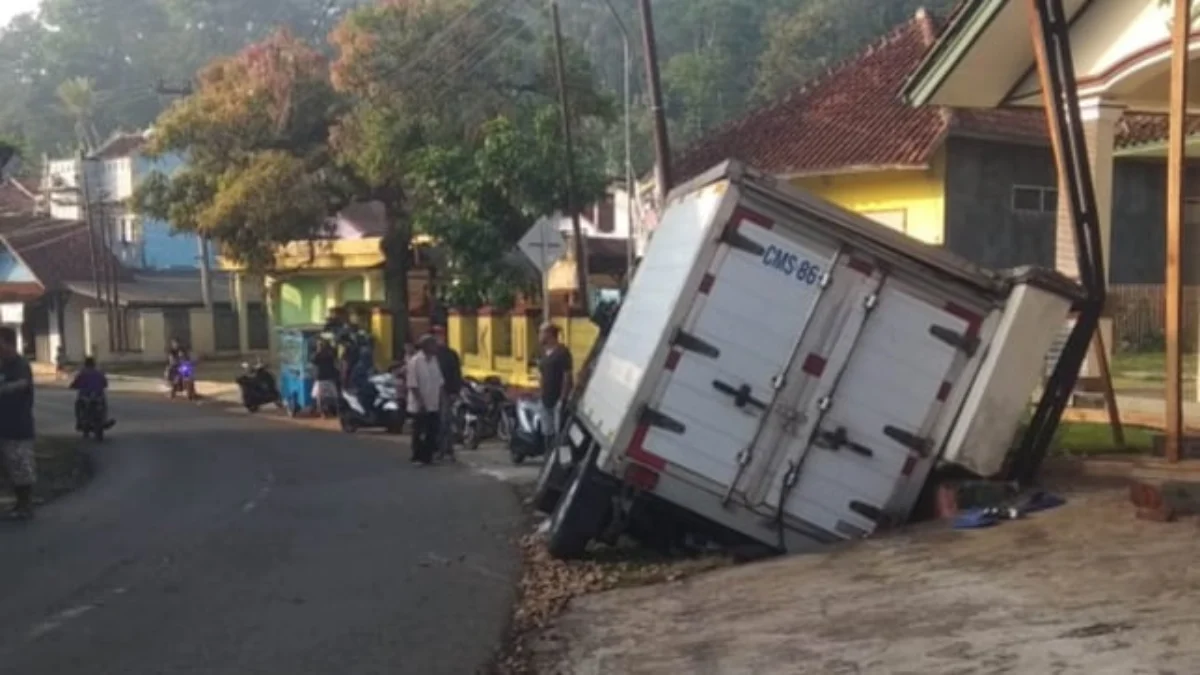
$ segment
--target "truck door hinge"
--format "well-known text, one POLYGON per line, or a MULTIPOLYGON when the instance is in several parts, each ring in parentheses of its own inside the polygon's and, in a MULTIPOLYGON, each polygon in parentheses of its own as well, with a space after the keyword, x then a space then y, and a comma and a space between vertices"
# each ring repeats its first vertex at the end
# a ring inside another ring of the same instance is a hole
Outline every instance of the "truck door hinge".
POLYGON ((888 425, 883 428, 883 433, 888 437, 924 458, 928 456, 930 443, 928 439, 916 435, 916 434, 888 425))
POLYGON ((765 247, 741 233, 737 228, 728 228, 721 236, 720 241, 724 243, 732 248, 746 252, 757 257, 762 256, 765 251, 765 247))
POLYGON ((871 293, 865 297, 863 303, 866 310, 870 311, 874 309, 878 303, 878 293, 871 293))
POLYGON ((721 353, 718 348, 704 340, 682 329, 678 329, 675 334, 673 344, 681 349, 695 353, 714 359, 718 359, 721 353))
POLYGON ((845 448, 856 454, 860 455, 867 458, 873 458, 875 454, 873 450, 850 440, 845 427, 839 427, 832 431, 822 430, 817 435, 816 441, 818 445, 830 450, 835 451, 845 448))
POLYGON ((639 418, 640 423, 653 427, 659 428, 670 432, 682 435, 686 432, 686 425, 673 418, 650 407, 644 407, 639 418))
POLYGON ((819 287, 821 289, 825 289, 829 287, 833 280, 832 274, 828 272, 825 273, 820 276, 819 287))
POLYGON ((973 357, 977 351, 980 345, 980 339, 973 335, 960 333, 940 325, 932 325, 929 330, 930 334, 936 338, 967 354, 968 357, 973 357))
POLYGON ((786 379, 784 374, 778 374, 771 379, 771 385, 774 390, 778 391, 783 388, 786 383, 786 379))

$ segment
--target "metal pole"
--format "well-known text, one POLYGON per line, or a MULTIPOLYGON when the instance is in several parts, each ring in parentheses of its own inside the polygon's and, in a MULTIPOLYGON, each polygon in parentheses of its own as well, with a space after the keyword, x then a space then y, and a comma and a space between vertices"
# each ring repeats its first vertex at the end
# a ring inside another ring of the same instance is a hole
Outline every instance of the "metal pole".
POLYGON ((104 192, 102 193, 100 204, 100 225, 102 229, 101 238, 103 245, 102 265, 105 272, 105 280, 108 296, 108 308, 110 343, 110 352, 119 352, 121 348, 120 331, 119 302, 116 269, 114 263, 114 241, 111 218, 104 192))
POLYGON ((1166 299, 1165 325, 1166 349, 1166 410, 1165 457, 1170 462, 1179 462, 1181 439, 1183 434, 1182 381, 1180 331, 1182 308, 1182 290, 1181 259, 1184 200, 1183 182, 1186 169, 1185 129, 1186 121, 1189 31, 1190 23, 1190 0, 1173 0, 1172 44, 1169 88, 1170 92, 1168 124, 1169 132, 1167 192, 1166 255, 1165 261, 1166 299))
MULTIPOLYGON (((88 180, 84 163, 84 154, 79 152, 76 159, 76 193, 79 207, 78 216, 88 227, 90 256, 96 303, 103 302, 103 296, 100 278, 100 270, 98 258, 98 249, 95 229, 92 224, 91 215, 89 206, 90 194, 88 187, 88 180)), ((53 201, 53 191, 50 199, 53 201)))
POLYGON ((665 206, 666 197, 672 186, 671 161, 666 120, 663 104, 652 12, 649 0, 639 0, 644 46, 644 56, 652 111, 656 159, 656 182, 659 210, 665 206))
POLYGON ((569 105, 559 11, 557 0, 551 0, 551 11, 553 24, 557 74, 566 159, 566 194, 567 208, 572 219, 578 297, 577 302, 586 312, 589 306, 588 297, 588 263, 585 242, 580 224, 579 211, 575 203, 574 188, 576 183, 571 119, 569 105))
POLYGON ((548 282, 548 264, 546 252, 547 239, 546 234, 546 228, 549 224, 542 221, 538 221, 539 231, 539 246, 541 275, 542 295, 542 324, 550 322, 550 294, 548 282))
POLYGON ((211 310, 213 301, 212 294, 211 274, 209 262, 210 255, 208 237, 201 235, 198 238, 198 246, 200 261, 200 277, 203 305, 207 310, 211 310))
POLYGON ((623 38, 623 82, 624 104, 624 162, 626 189, 627 240, 626 245, 627 268, 625 278, 625 286, 628 287, 633 268, 634 254, 634 221, 632 208, 634 185, 632 161, 631 94, 631 38, 628 30, 611 0, 604 0, 618 26, 623 38))

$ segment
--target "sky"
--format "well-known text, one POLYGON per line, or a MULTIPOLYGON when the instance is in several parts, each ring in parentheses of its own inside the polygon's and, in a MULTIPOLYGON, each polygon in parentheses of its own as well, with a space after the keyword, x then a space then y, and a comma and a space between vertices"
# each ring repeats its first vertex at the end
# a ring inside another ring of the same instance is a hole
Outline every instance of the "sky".
POLYGON ((23 12, 32 11, 36 9, 40 0, 0 0, 0 26, 8 24, 12 17, 23 12))

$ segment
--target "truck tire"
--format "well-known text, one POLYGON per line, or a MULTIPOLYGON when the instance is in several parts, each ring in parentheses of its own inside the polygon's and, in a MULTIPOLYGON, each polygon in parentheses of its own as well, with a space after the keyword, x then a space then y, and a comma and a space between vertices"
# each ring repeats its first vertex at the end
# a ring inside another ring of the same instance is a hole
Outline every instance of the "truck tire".
POLYGON ((558 452, 551 452, 544 457, 533 497, 533 504, 536 510, 547 515, 552 515, 558 503, 562 496, 564 484, 569 477, 569 466, 563 466, 558 460, 558 452))
POLYGON ((576 559, 583 556, 589 543, 600 533, 612 507, 610 489, 595 475, 599 472, 595 467, 595 446, 584 460, 578 464, 570 477, 565 490, 551 516, 548 549, 552 557, 563 560, 576 559))

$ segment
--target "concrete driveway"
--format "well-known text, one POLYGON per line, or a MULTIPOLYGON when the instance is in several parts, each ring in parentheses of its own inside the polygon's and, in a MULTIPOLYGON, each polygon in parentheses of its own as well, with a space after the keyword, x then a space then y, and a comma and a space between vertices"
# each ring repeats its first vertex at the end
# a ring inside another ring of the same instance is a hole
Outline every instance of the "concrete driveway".
MULTIPOLYGON (((412 468, 403 445, 370 438, 328 434, 192 404, 116 394, 111 405, 120 422, 108 441, 94 449, 99 475, 86 489, 45 507, 31 524, 0 524, 0 671, 30 675, 214 673, 322 673, 473 673, 488 661, 508 619, 519 562, 514 542, 522 517, 511 487, 456 467, 412 468)), ((70 426, 71 394, 43 387, 38 394, 38 422, 42 431, 70 426)))

